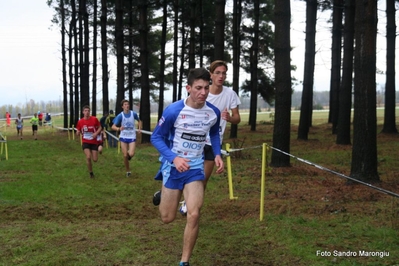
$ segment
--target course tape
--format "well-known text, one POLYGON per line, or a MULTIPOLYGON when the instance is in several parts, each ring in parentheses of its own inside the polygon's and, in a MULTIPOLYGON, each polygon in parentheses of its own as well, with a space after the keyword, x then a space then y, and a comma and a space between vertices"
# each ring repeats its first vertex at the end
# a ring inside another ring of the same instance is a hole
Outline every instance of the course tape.
POLYGON ((293 158, 297 159, 297 160, 315 167, 317 168, 331 173, 347 179, 361 184, 386 194, 399 198, 399 194, 389 191, 379 187, 377 187, 369 183, 364 182, 360 180, 353 178, 337 172, 322 166, 316 164, 304 159, 295 156, 281 150, 268 145, 267 144, 268 147, 293 158))
POLYGON ((72 130, 76 130, 76 128, 65 128, 54 126, 53 125, 54 128, 65 131, 72 130))
MULTIPOLYGON (((384 189, 362 181, 345 175, 322 166, 316 164, 304 159, 298 157, 271 146, 266 145, 272 149, 291 157, 299 161, 310 165, 315 167, 319 169, 339 176, 366 186, 370 188, 374 189, 380 192, 399 198, 399 194, 384 189)), ((260 148, 263 146, 261 145, 256 145, 258 146, 253 146, 244 148, 234 149, 230 149, 229 152, 225 151, 226 150, 221 150, 221 153, 226 156, 230 156, 230 153, 240 151, 247 149, 253 149, 260 148)), ((116 136, 109 132, 110 131, 105 130, 106 133, 110 136, 117 140, 119 140, 116 136)), ((141 132, 145 134, 152 135, 152 131, 141 130, 141 132)), ((58 127, 54 127, 62 130, 70 130, 73 128, 67 129, 58 127)), ((76 130, 76 127, 72 129, 76 130)))

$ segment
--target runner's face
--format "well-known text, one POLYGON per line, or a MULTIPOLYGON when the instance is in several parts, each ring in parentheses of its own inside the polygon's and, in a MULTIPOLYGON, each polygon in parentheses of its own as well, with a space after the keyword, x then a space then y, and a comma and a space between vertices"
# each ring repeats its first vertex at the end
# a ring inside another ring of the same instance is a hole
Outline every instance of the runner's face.
POLYGON ((226 74, 227 70, 225 66, 222 65, 215 68, 215 69, 211 75, 212 85, 221 86, 222 86, 226 78, 226 74))
POLYGON ((204 79, 199 79, 194 81, 192 85, 187 85, 187 90, 190 96, 189 97, 196 106, 200 106, 204 104, 206 100, 209 93, 209 81, 203 80, 204 79))
POLYGON ((122 107, 124 111, 129 111, 130 107, 130 106, 129 102, 124 102, 122 107))
POLYGON ((90 109, 86 108, 85 108, 82 113, 83 113, 84 117, 87 118, 90 116, 90 109))

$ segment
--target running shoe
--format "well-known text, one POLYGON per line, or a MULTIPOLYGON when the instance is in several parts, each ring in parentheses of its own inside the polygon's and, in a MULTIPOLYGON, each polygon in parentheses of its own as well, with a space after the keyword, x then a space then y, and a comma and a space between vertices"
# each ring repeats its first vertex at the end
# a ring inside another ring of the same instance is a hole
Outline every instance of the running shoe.
POLYGON ((187 214, 187 207, 185 202, 184 199, 181 203, 180 201, 181 206, 180 204, 179 212, 184 216, 188 215, 187 214))
POLYGON ((158 191, 154 193, 153 198, 153 203, 156 207, 157 206, 160 204, 161 198, 161 191, 158 191))

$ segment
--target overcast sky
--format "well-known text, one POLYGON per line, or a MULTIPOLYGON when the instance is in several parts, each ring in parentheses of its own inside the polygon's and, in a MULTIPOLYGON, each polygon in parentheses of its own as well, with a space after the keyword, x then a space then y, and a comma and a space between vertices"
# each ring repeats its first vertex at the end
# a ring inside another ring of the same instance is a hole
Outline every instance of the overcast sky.
MULTIPOLYGON (((62 93, 60 41, 60 34, 59 29, 52 26, 51 21, 54 11, 48 7, 45 0, 0 0, 0 106, 9 104, 16 105, 22 105, 31 99, 40 102, 54 101, 62 99, 62 93)), ((319 13, 319 17, 317 29, 315 78, 314 80, 315 90, 322 91, 329 89, 331 36, 330 27, 325 21, 330 15, 319 13)), ((299 69, 291 74, 299 80, 303 79, 304 50, 305 8, 304 1, 291 1, 293 18, 291 26, 291 46, 295 47, 292 53, 292 62, 299 69)), ((381 70, 385 71, 385 45, 384 41, 385 29, 384 27, 379 34, 379 47, 377 53, 378 66, 381 70)), ((115 80, 111 69, 110 90, 110 96, 114 98, 115 80)), ((385 23, 385 11, 380 7, 379 16, 379 23, 385 23)), ((377 82, 384 84, 385 78, 377 74, 377 82)), ((301 85, 294 90, 302 90, 301 85)))

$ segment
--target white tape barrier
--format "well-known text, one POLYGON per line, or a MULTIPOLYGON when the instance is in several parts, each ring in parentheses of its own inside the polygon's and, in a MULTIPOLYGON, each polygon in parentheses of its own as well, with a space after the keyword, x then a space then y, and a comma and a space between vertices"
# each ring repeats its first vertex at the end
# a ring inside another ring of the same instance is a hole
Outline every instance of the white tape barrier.
POLYGON ((293 158, 297 159, 297 160, 315 167, 319 169, 339 176, 345 178, 354 182, 356 182, 381 192, 399 198, 399 194, 395 193, 373 185, 354 178, 345 175, 329 169, 311 162, 307 160, 297 157, 281 150, 268 145, 268 147, 293 158))
POLYGON ((52 127, 54 128, 65 131, 72 130, 76 130, 76 128, 65 128, 54 126, 52 127))

